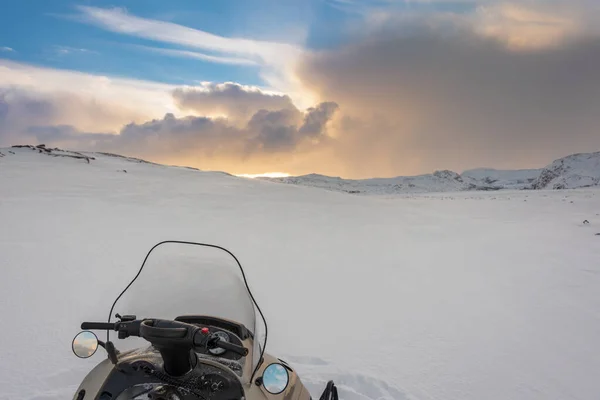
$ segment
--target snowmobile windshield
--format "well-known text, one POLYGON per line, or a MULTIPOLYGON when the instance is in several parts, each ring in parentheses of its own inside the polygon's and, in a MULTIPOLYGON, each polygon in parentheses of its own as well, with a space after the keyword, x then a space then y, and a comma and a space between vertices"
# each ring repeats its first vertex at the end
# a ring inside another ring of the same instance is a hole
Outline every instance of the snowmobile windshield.
POLYGON ((242 267, 234 256, 226 250, 215 246, 184 242, 164 242, 155 246, 149 253, 137 275, 115 303, 108 322, 115 322, 115 315, 135 315, 138 319, 149 318, 173 320, 179 316, 209 316, 231 320, 244 325, 254 335, 253 370, 260 359, 260 353, 266 344, 262 337, 264 319, 257 324, 258 309, 249 289, 242 267))

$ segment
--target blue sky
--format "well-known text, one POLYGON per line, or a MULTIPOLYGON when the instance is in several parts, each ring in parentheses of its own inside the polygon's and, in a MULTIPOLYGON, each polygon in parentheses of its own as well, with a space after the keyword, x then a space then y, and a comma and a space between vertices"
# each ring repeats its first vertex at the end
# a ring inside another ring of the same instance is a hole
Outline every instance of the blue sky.
MULTIPOLYGON (((0 47, 11 48, 0 53, 0 58, 8 58, 16 61, 60 69, 72 69, 90 73, 111 75, 176 84, 192 84, 198 81, 211 81, 216 82, 233 81, 251 85, 264 85, 258 66, 210 62, 172 54, 167 55, 159 49, 199 51, 176 43, 168 43, 111 31, 86 19, 81 6, 109 10, 117 8, 131 16, 152 20, 168 22, 226 37, 234 37, 292 44, 309 49, 322 49, 338 46, 343 42, 346 32, 361 20, 366 10, 378 7, 401 10, 445 10, 458 11, 471 7, 459 2, 426 3, 378 0, 359 1, 341 0, 255 0, 221 0, 217 1, 197 0, 111 0, 83 0, 78 2, 70 0, 22 0, 15 2, 4 2, 0 16, 0 47)), ((203 54, 216 55, 210 51, 202 51, 203 54)))
MULTIPOLYGON (((103 8, 122 7, 130 14, 149 19, 167 21, 223 36, 248 37, 257 39, 282 40, 289 42, 302 40, 307 24, 318 19, 320 12, 314 13, 313 5, 304 1, 291 1, 283 5, 279 1, 262 0, 251 3, 245 0, 193 1, 176 0, 167 2, 155 0, 88 1, 76 2, 69 0, 24 0, 4 3, 0 19, 0 47, 13 48, 12 52, 3 51, 0 56, 23 62, 58 68, 74 69, 87 72, 132 77, 141 79, 173 83, 190 83, 194 81, 234 81, 249 84, 262 84, 256 67, 223 64, 179 57, 170 57, 134 46, 143 46, 178 49, 183 47, 116 33, 79 21, 77 5, 83 5, 103 8)), ((342 13, 322 3, 323 15, 338 16, 342 13)))

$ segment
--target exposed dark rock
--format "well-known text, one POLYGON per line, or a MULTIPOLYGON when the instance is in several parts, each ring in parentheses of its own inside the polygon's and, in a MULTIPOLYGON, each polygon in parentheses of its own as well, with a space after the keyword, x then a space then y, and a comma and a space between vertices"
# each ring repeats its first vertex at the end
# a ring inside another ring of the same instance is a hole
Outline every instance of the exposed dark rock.
POLYGON ((98 154, 111 157, 119 158, 123 159, 127 161, 139 163, 143 163, 157 165, 161 165, 156 163, 151 162, 141 159, 133 157, 124 156, 116 154, 104 152, 98 152, 95 154, 98 154))
POLYGON ((554 179, 561 175, 564 170, 564 166, 560 166, 555 169, 547 169, 542 172, 536 182, 533 183, 532 188, 537 190, 538 189, 543 189, 554 179))
MULTIPOLYGON (((95 160, 95 157, 87 156, 81 153, 73 151, 68 151, 57 148, 52 149, 46 148, 45 144, 41 144, 36 146, 30 145, 13 145, 12 148, 28 148, 39 153, 46 154, 55 157, 65 157, 77 159, 84 159, 89 164, 91 160, 95 160)), ((16 153, 10 152, 14 155, 16 153)))
POLYGON ((459 182, 463 182, 462 177, 461 179, 460 175, 455 172, 448 170, 442 170, 440 171, 436 171, 432 174, 436 177, 443 179, 453 179, 459 182))
POLYGON ((474 189, 480 191, 495 191, 503 189, 501 188, 503 187, 493 186, 478 186, 471 184, 470 186, 469 189, 470 190, 474 189), (473 186, 472 188, 471 185, 473 186))

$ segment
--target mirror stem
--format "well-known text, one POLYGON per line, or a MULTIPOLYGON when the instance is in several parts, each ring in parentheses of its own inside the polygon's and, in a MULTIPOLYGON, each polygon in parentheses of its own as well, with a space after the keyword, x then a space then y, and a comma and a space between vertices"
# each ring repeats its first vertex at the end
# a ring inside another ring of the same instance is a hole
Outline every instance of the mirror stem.
POLYGON ((111 341, 103 342, 99 340, 98 339, 98 344, 106 350, 108 354, 108 356, 110 360, 113 364, 116 364, 118 360, 118 349, 117 351, 114 345, 111 341))

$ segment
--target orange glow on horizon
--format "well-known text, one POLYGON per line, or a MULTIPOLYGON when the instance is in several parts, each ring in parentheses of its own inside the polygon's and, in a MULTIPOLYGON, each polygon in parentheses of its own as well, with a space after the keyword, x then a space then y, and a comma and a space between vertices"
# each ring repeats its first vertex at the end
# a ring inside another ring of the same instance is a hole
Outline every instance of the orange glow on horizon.
POLYGON ((276 178, 287 177, 292 176, 288 173, 278 172, 265 172, 267 173, 255 174, 234 174, 239 177, 252 178, 252 179, 262 177, 276 178))

